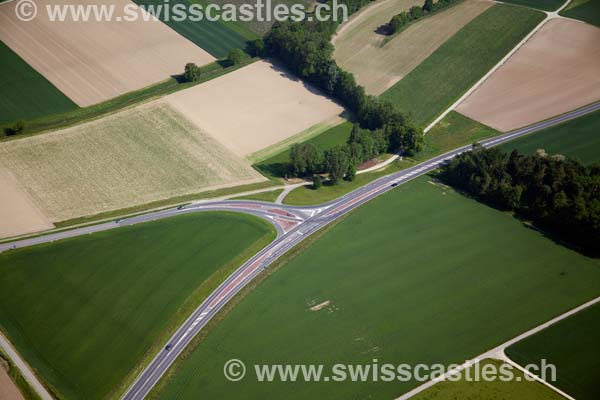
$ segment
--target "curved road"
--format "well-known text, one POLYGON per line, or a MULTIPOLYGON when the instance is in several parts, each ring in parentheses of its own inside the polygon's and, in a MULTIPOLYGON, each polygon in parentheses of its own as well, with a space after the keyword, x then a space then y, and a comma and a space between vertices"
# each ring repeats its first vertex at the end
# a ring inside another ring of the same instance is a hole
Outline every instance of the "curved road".
MULTIPOLYGON (((178 209, 168 209, 125 219, 18 241, 10 243, 0 244, 0 252, 13 248, 18 248, 115 228, 159 219, 190 212, 223 210, 250 213, 269 220, 276 227, 278 235, 275 240, 251 258, 234 272, 215 290, 201 304, 177 330, 165 345, 138 377, 123 396, 123 400, 143 400, 158 381, 196 335, 220 309, 258 274, 285 253, 305 238, 348 212, 372 199, 385 193, 402 184, 436 169, 457 155, 471 149, 471 145, 461 147, 417 165, 375 180, 337 199, 317 206, 301 207, 253 201, 228 200, 222 201, 203 201, 178 209)), ((485 147, 492 147, 531 133, 547 128, 600 109, 599 102, 551 119, 479 142, 485 147)))

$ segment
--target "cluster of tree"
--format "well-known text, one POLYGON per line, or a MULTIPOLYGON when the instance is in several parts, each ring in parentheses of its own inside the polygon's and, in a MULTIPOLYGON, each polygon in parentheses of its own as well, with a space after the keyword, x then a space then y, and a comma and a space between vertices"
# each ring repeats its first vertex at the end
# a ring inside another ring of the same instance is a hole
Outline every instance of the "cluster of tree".
POLYGON ((390 35, 394 34, 410 23, 421 18, 427 14, 440 10, 454 3, 459 0, 439 0, 435 3, 431 0, 425 0, 425 1, 422 7, 416 6, 411 7, 408 12, 403 12, 392 17, 386 27, 386 33, 390 35))
MULTIPOLYGON (((227 58, 219 61, 223 66, 228 67, 237 65, 243 62, 247 55, 242 49, 234 48, 229 51, 227 58)), ((185 65, 183 77, 186 82, 195 82, 201 79, 201 75, 202 71, 195 63, 189 63, 185 65)))
POLYGON ((12 126, 3 129, 6 136, 12 136, 20 134, 24 132, 26 128, 26 124, 24 120, 19 120, 12 126))
POLYGON ((262 49, 262 56, 275 56, 296 74, 314 84, 339 101, 356 116, 357 121, 361 127, 374 131, 381 129, 388 132, 394 131, 396 136, 396 150, 401 150, 410 155, 420 151, 422 146, 423 134, 421 130, 411 125, 405 116, 399 112, 389 103, 381 100, 376 97, 367 95, 363 87, 357 84, 353 75, 339 67, 332 58, 333 48, 330 39, 336 28, 336 23, 331 23, 303 20, 305 21, 292 21, 276 22, 266 36, 263 44, 255 42, 252 47, 262 49))
POLYGON ((310 143, 293 144, 290 151, 290 173, 299 177, 304 177, 324 173, 328 174, 332 184, 336 184, 342 179, 353 180, 356 174, 357 166, 366 161, 371 160, 388 150, 389 146, 388 138, 383 130, 372 131, 361 129, 355 125, 346 144, 337 146, 323 152, 320 148, 310 143))
POLYGON ((558 156, 551 157, 541 153, 531 156, 514 151, 509 155, 496 149, 487 150, 478 145, 473 151, 462 154, 443 167, 440 176, 442 180, 497 208, 514 211, 529 219, 555 236, 589 251, 597 252, 600 241, 600 163, 587 167, 577 161, 558 156))

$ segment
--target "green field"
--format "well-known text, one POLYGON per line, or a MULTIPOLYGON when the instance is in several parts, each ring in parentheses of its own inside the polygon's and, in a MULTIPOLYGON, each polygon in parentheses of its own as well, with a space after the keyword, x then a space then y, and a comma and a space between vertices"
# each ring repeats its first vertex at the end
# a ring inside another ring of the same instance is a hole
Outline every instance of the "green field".
POLYGON ((576 19, 581 20, 594 25, 600 26, 600 0, 573 0, 560 14, 563 16, 576 19))
MULTIPOLYGON (((495 380, 491 382, 484 381, 474 382, 470 382, 463 378, 457 382, 447 381, 441 382, 411 398, 415 400, 488 400, 492 399, 499 400, 565 400, 562 396, 542 384, 525 380, 525 376, 520 371, 514 370, 515 376, 519 381, 504 382, 499 380, 495 380)), ((490 364, 499 369, 503 362, 497 360, 489 359, 481 362, 483 368, 490 364)))
MULTIPOLYGON (((326 150, 345 143, 349 137, 353 126, 351 122, 345 122, 333 127, 318 135, 302 143, 310 143, 318 147, 322 150, 326 150)), ((263 161, 255 165, 264 175, 275 177, 284 177, 289 161, 290 150, 286 149, 263 161)))
POLYGON ((270 202, 275 202, 276 198, 283 192, 282 188, 281 190, 273 190, 259 193, 250 195, 248 195, 232 198, 234 200, 254 200, 270 202))
POLYGON ((537 231, 526 227, 511 215, 494 210, 444 187, 429 183, 429 177, 422 177, 361 207, 293 257, 285 266, 274 272, 237 304, 207 335, 197 348, 185 360, 177 362, 176 373, 155 397, 163 399, 237 399, 242 392, 245 399, 283 398, 288 399, 326 398, 331 399, 393 398, 415 386, 419 382, 311 383, 257 383, 252 364, 327 364, 370 364, 375 357, 379 363, 461 363, 587 300, 600 294, 600 260, 593 260, 559 245, 537 231), (230 358, 239 358, 250 368, 245 380, 233 383, 225 380, 222 366, 230 358), (311 311, 309 307, 327 301, 331 304, 320 311, 311 311))
POLYGON ((532 154, 538 149, 543 149, 549 154, 559 154, 573 158, 576 158, 586 164, 590 164, 594 162, 600 161, 600 111, 595 112, 578 118, 554 127, 546 129, 504 144, 500 148, 508 152, 516 149, 525 154, 532 154))
POLYGON ((457 100, 495 65, 545 17, 541 12, 510 5, 497 4, 484 12, 464 27, 441 46, 436 51, 405 77, 384 93, 382 97, 390 101, 400 110, 410 115, 415 123, 421 126, 426 126, 457 100))
POLYGON ((133 369, 166 342, 167 336, 228 274, 272 239, 275 232, 268 223, 251 216, 227 213, 185 215, 24 249, 0 254, 0 327, 27 361, 46 381, 59 399, 103 399, 121 389, 126 377, 132 378, 133 369))
POLYGON ((600 304, 596 304, 508 348, 507 355, 513 360, 522 365, 533 363, 539 365, 542 359, 556 366, 557 374, 557 381, 553 384, 568 394, 579 400, 595 400, 600 398, 600 387, 598 383, 600 376, 600 363, 598 359, 600 352, 600 343, 598 339, 600 330, 600 304))
POLYGON ((30 66, 1 41, 0 44, 0 125, 22 119, 25 120, 40 117, 45 115, 64 112, 78 108, 73 102, 30 66))
POLYGON ((510 3, 514 4, 538 9, 546 11, 554 11, 561 7, 560 6, 564 4, 566 0, 504 0, 505 3, 510 3))
MULTIPOLYGON (((226 57, 229 51, 234 48, 245 49, 247 41, 257 38, 257 35, 240 25, 218 21, 210 21, 204 18, 200 21, 194 21, 187 19, 180 21, 176 21, 172 18, 165 22, 164 13, 160 13, 161 20, 171 28, 212 55, 217 58, 222 58, 226 57)), ((197 3, 203 6, 209 2, 199 1, 173 0, 169 2, 171 8, 180 4, 189 7, 191 3, 197 3)), ((152 5, 156 6, 165 4, 164 0, 134 0, 134 2, 141 6, 147 6, 152 5)))

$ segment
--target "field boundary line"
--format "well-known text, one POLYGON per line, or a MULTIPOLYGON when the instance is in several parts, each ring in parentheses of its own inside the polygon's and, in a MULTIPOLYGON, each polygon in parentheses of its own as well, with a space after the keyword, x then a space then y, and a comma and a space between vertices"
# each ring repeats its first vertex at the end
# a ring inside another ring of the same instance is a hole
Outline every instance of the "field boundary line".
MULTIPOLYGON (((537 10, 541 12, 545 13, 546 17, 535 27, 507 54, 489 71, 477 82, 455 102, 424 129, 424 133, 428 132, 449 113, 453 110, 476 90, 492 75, 501 67, 525 44, 551 19, 555 18, 547 12, 537 10)), ((567 0, 563 7, 567 4, 571 0, 567 0)), ((496 2, 500 4, 506 4, 501 2, 496 2)))
POLYGON ((564 397, 570 400, 574 400, 576 399, 559 389, 553 385, 527 370, 507 356, 504 351, 500 351, 498 355, 499 359, 511 365, 536 381, 547 387, 564 397))
POLYGON ((506 348, 555 324, 579 312, 600 302, 600 295, 557 316, 522 333, 497 346, 492 349, 478 355, 474 357, 472 361, 468 361, 461 365, 456 369, 446 373, 438 378, 429 381, 407 392, 400 396, 395 398, 395 400, 406 400, 444 380, 450 375, 454 373, 459 372, 475 364, 474 360, 481 361, 490 358, 497 358, 503 355, 506 348))
POLYGON ((6 354, 14 364, 21 374, 36 393, 40 396, 42 400, 55 400, 38 378, 30 367, 19 354, 15 347, 11 343, 5 335, 0 330, 0 347, 6 354))

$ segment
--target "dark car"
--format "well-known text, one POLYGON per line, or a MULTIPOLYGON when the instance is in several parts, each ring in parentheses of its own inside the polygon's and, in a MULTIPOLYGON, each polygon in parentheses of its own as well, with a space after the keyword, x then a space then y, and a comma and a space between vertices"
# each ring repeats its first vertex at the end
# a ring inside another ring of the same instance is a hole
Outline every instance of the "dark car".
POLYGON ((396 187, 398 184, 399 183, 394 183, 390 186, 392 187, 396 187))
POLYGON ((183 205, 181 205, 177 207, 177 210, 181 210, 185 208, 185 206, 183 205))
POLYGON ((170 351, 172 348, 173 347, 172 344, 168 344, 165 348, 166 351, 170 351))

